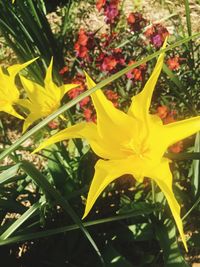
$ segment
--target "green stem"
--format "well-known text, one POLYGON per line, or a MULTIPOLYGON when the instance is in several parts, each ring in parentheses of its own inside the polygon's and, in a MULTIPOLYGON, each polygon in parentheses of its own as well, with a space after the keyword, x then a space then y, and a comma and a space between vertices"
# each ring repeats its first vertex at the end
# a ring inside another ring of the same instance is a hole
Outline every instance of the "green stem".
POLYGON ((189 210, 182 218, 182 220, 185 220, 193 210, 197 207, 200 202, 200 196, 199 196, 195 203, 193 205, 189 210))

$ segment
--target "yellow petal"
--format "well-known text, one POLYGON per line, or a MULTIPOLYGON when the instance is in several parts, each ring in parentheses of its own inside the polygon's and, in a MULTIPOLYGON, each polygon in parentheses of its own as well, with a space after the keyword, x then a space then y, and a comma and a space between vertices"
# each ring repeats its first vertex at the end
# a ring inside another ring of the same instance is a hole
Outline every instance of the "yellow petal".
POLYGON ((106 187, 112 182, 116 179, 125 174, 131 174, 137 179, 138 179, 138 177, 140 182, 144 179, 141 175, 142 167, 144 170, 145 166, 145 164, 143 167, 143 162, 138 158, 132 157, 128 157, 130 158, 119 160, 98 160, 98 161, 95 166, 95 172, 89 191, 87 198, 87 200, 85 210, 83 217, 84 218, 87 216, 97 199, 106 187))
POLYGON ((155 180, 158 185, 165 196, 167 200, 173 216, 180 234, 181 238, 187 252, 187 246, 185 236, 183 230, 183 226, 182 221, 180 215, 180 207, 174 195, 172 188, 172 174, 169 167, 169 162, 167 159, 163 158, 163 159, 160 164, 160 165, 157 166, 157 168, 152 169, 148 176, 154 180, 155 180))
POLYGON ((52 75, 53 61, 53 57, 52 57, 49 65, 47 69, 46 76, 44 82, 46 88, 47 88, 53 83, 52 79, 52 75))
MULTIPOLYGON (((128 111, 128 114, 140 120, 144 123, 147 123, 147 117, 149 113, 149 110, 151 102, 152 95, 159 76, 162 69, 164 57, 164 53, 161 53, 158 58, 156 65, 150 77, 146 83, 145 86, 141 92, 132 98, 132 103, 128 111)), ((162 49, 166 47, 167 38, 164 43, 162 49)))
POLYGON ((26 62, 22 64, 16 64, 7 68, 8 72, 10 76, 14 76, 20 71, 25 68, 33 62, 38 59, 38 58, 39 57, 35 58, 26 62))
MULTIPOLYGON (((103 139, 105 144, 108 150, 113 150, 118 151, 118 155, 120 153, 119 146, 124 143, 124 140, 130 140, 137 137, 138 131, 137 127, 137 123, 134 119, 118 109, 114 107, 113 103, 107 99, 100 89, 91 94, 92 99, 97 115, 97 126, 99 134, 103 139)), ((92 88, 96 85, 86 72, 85 72, 88 89, 92 88)), ((121 156, 124 157, 124 155, 121 156)))
POLYGON ((200 131, 200 116, 199 116, 192 118, 172 123, 165 125, 164 124, 165 135, 163 136, 163 140, 166 144, 167 147, 170 146, 175 143, 196 133, 196 132, 200 131))
POLYGON ((25 119, 21 116, 21 115, 16 112, 14 108, 10 105, 7 105, 3 107, 0 107, 0 111, 3 111, 7 113, 11 114, 11 115, 23 120, 25 119))
POLYGON ((20 78, 23 86, 26 92, 28 97, 33 103, 37 103, 42 101, 42 99, 41 95, 43 95, 45 96, 44 88, 38 84, 20 75, 20 78))
POLYGON ((113 151, 106 150, 102 141, 99 137, 98 134, 96 125, 93 123, 80 123, 75 125, 61 131, 56 134, 40 144, 40 146, 32 153, 35 153, 44 148, 48 146, 57 142, 58 142, 72 138, 83 138, 87 139, 94 152, 100 156, 104 158, 109 157, 111 152, 113 151))

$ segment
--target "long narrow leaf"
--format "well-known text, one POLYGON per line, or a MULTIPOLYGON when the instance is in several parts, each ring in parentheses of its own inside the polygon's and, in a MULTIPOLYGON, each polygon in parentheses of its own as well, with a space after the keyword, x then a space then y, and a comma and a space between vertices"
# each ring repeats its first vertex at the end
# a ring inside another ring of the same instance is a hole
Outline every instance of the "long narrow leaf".
POLYGON ((36 203, 32 206, 18 219, 0 236, 0 240, 4 240, 11 236, 20 226, 34 214, 38 213, 39 209, 39 207, 43 204, 45 203, 38 203, 40 202, 36 203))

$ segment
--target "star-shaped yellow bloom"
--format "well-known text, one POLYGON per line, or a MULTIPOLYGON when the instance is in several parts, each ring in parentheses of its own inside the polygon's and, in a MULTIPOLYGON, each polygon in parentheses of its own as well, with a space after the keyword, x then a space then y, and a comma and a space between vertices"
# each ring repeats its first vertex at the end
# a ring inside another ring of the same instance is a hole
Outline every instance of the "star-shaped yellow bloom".
MULTIPOLYGON (((187 249, 182 222, 180 216, 180 207, 174 195, 172 188, 172 175, 169 165, 169 160, 163 156, 168 147, 180 140, 189 136, 200 130, 200 116, 169 124, 163 125, 161 119, 156 115, 149 114, 149 109, 154 88, 163 66, 164 55, 162 52, 153 71, 143 90, 137 95, 132 98, 132 103, 127 114, 113 106, 112 102, 107 99, 101 90, 98 90, 91 95, 92 99, 97 115, 97 124, 91 122, 78 124, 63 130, 42 143, 35 152, 56 142, 71 138, 86 138, 94 152, 101 157, 95 165, 95 173, 88 194, 84 217, 88 214, 98 197, 107 186, 117 178, 125 174, 131 174, 137 181, 142 182, 144 177, 148 177, 155 181, 165 195, 179 231, 181 237, 187 251, 187 249)), ((93 88, 95 84, 90 77, 86 74, 88 88, 93 88)))
POLYGON ((50 66, 49 64, 44 82, 44 87, 30 80, 29 80, 22 76, 20 76, 22 84, 27 94, 28 99, 20 100, 18 103, 29 110, 30 112, 25 121, 23 127, 23 132, 34 122, 39 119, 45 117, 49 115, 55 111, 60 107, 61 101, 66 92, 78 86, 77 84, 65 84, 59 87, 53 82, 52 77, 52 73, 53 59, 51 59, 50 66))
POLYGON ((21 115, 17 113, 13 107, 14 104, 15 106, 18 102, 20 93, 19 92, 15 84, 15 77, 18 72, 36 60, 37 59, 33 59, 23 64, 16 64, 7 68, 8 74, 8 75, 4 73, 2 69, 0 67, 0 111, 3 111, 12 115, 20 119, 24 119, 21 115))

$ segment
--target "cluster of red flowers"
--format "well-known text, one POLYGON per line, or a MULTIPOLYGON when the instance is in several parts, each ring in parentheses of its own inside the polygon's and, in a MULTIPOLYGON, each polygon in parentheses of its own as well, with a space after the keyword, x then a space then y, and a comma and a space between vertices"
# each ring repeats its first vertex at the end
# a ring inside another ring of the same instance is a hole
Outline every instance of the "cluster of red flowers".
POLYGON ((97 65, 100 69, 100 70, 112 73, 119 70, 120 69, 125 65, 125 60, 122 53, 122 49, 118 48, 114 49, 112 49, 108 52, 101 52, 98 58, 97 59, 97 65))
POLYGON ((82 58, 83 58, 89 61, 89 56, 88 51, 90 51, 90 49, 94 48, 94 35, 90 33, 86 33, 84 29, 81 28, 79 31, 78 35, 78 39, 75 44, 74 47, 74 49, 76 52, 77 57, 82 58))
POLYGON ((153 47, 160 48, 162 46, 165 39, 169 34, 168 30, 162 25, 158 23, 148 27, 148 29, 144 33, 147 38, 150 38, 150 42, 155 46, 153 47))
POLYGON ((98 8, 99 13, 102 9, 103 7, 105 18, 105 22, 108 24, 114 24, 117 20, 120 14, 118 6, 119 6, 119 4, 120 0, 109 0, 111 1, 105 0, 97 0, 96 5, 97 10, 98 8))
MULTIPOLYGON (((176 110, 170 110, 167 106, 163 105, 164 106, 159 106, 157 109, 157 114, 162 120, 164 124, 166 124, 171 123, 176 121, 177 120, 173 117, 177 114, 176 110)), ((169 147, 169 151, 173 152, 174 153, 180 153, 183 149, 183 143, 184 142, 180 141, 169 147)))
POLYGON ((143 18, 142 14, 138 12, 131 12, 128 17, 127 20, 128 24, 130 27, 131 31, 135 32, 139 32, 146 26, 147 22, 147 20, 143 18))

